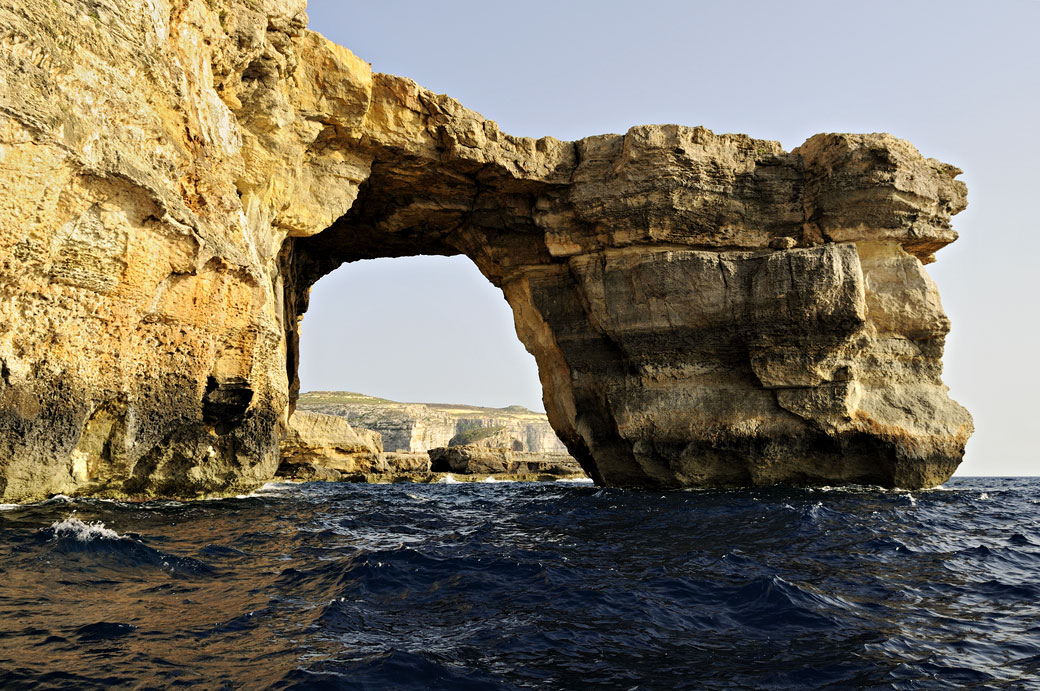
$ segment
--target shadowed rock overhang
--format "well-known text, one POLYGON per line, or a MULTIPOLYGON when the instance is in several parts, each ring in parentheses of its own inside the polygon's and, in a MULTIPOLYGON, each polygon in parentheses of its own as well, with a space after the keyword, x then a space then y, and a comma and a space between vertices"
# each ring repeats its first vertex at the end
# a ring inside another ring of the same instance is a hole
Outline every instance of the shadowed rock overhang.
POLYGON ((0 2, 0 265, 0 497, 14 502, 61 492, 180 496, 245 489, 274 476, 278 443, 296 392, 297 342, 311 284, 343 263, 364 258, 463 253, 503 292, 514 312, 517 335, 537 360, 549 420, 570 451, 598 483, 651 487, 864 483, 909 487, 936 485, 954 473, 973 427, 969 413, 949 399, 941 378, 941 355, 949 324, 924 265, 956 237, 949 220, 966 205, 960 171, 887 134, 819 134, 789 153, 774 142, 674 125, 646 126, 572 142, 507 136, 495 123, 404 78, 374 73, 350 52, 305 29, 304 2, 175 1, 153 3, 0 2))

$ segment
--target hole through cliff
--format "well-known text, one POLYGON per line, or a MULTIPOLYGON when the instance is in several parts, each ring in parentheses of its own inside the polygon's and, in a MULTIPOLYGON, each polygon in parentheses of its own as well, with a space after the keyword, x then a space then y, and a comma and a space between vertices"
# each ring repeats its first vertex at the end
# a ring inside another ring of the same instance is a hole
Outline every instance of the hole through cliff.
POLYGON ((573 398, 571 370, 546 315, 568 324, 581 317, 581 299, 568 277, 568 267, 551 256, 544 231, 534 223, 533 196, 545 183, 518 183, 502 168, 469 164, 457 169, 406 158, 375 163, 348 211, 320 233, 291 235, 282 246, 275 288, 285 298, 281 307, 291 411, 301 390, 346 390, 399 401, 464 404, 497 408, 515 405, 546 413, 554 432, 583 466, 592 468, 592 455, 574 424, 575 410, 586 401, 573 398))
POLYGON ((516 337, 512 312, 499 289, 492 285, 468 258, 458 255, 387 258, 349 262, 322 278, 312 288, 300 331, 299 368, 300 391, 352 391, 399 401, 457 403, 493 407, 518 404, 537 411, 543 410, 536 363, 516 337))

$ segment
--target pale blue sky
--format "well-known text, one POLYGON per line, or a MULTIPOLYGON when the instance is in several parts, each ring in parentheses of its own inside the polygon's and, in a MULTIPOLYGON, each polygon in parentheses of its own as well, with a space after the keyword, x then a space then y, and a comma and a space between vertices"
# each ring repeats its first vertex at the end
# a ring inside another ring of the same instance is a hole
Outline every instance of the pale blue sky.
MULTIPOLYGON (((945 379, 954 398, 972 410, 977 430, 959 474, 1038 474, 1040 464, 1032 431, 1038 426, 1040 375, 1032 362, 1040 347, 1036 281, 1040 249, 1040 217, 1035 210, 1040 166, 1040 3, 1035 0, 854 2, 596 2, 388 1, 362 3, 310 0, 310 27, 371 62, 374 70, 411 77, 427 88, 448 94, 517 135, 573 139, 645 123, 679 123, 779 140, 788 151, 816 132, 888 132, 911 141, 924 154, 961 167, 969 190, 969 208, 954 219, 962 239, 938 253, 938 263, 929 266, 954 325, 947 344, 945 379)), ((301 363, 302 389, 351 389, 403 400, 440 400, 499 406, 517 403, 540 409, 540 393, 533 361, 516 339, 505 300, 463 257, 368 261, 344 267, 315 286, 311 311, 305 316, 301 363)))

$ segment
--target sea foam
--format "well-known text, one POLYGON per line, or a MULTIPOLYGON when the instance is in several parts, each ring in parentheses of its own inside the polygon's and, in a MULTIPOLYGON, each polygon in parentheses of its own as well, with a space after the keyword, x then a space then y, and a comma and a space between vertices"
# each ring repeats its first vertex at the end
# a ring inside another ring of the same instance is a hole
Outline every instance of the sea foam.
POLYGON ((49 527, 54 533, 55 538, 72 538, 84 542, 95 540, 119 540, 127 537, 107 527, 100 521, 87 523, 71 515, 60 521, 56 521, 49 527))
MULTIPOLYGON (((272 481, 264 484, 253 491, 246 494, 235 495, 234 499, 265 498, 283 496, 296 489, 302 483, 291 481, 272 481)), ((214 497, 219 499, 220 497, 214 497)))

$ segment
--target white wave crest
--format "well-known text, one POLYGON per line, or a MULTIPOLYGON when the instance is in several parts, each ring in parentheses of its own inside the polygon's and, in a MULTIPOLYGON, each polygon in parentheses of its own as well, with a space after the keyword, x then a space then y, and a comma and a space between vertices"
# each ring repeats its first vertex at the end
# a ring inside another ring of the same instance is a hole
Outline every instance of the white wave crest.
POLYGON ((116 540, 125 539, 126 537, 107 527, 100 521, 86 523, 71 515, 60 521, 55 521, 50 527, 56 538, 62 537, 71 538, 84 542, 95 540, 116 540))
MULTIPOLYGON (((284 496, 297 489, 301 482, 293 481, 272 481, 264 484, 260 487, 246 494, 235 495, 234 499, 243 499, 265 497, 279 497, 284 496)), ((226 497, 215 496, 214 499, 221 499, 226 497)))
POLYGON ((454 478, 449 472, 448 474, 438 480, 438 483, 453 484, 459 484, 459 481, 454 478))
POLYGON ((72 497, 64 494, 57 494, 39 503, 41 504, 62 503, 70 503, 74 501, 72 497))

